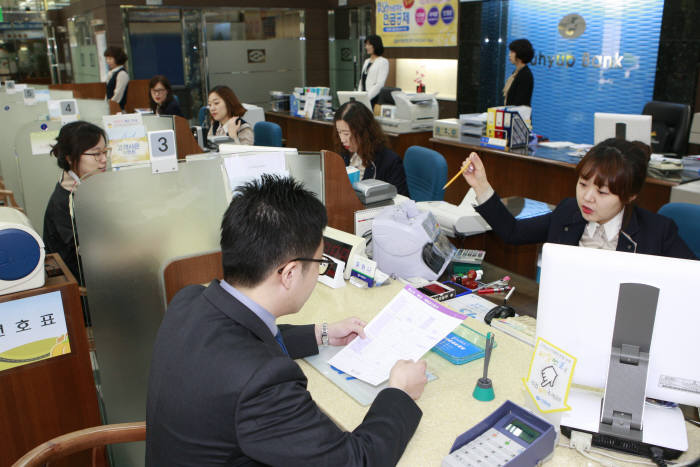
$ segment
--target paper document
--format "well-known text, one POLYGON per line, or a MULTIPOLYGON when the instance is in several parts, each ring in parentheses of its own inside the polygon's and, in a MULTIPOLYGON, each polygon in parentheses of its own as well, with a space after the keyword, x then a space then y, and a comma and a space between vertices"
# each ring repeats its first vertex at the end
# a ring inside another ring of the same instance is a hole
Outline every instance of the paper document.
POLYGON ((464 317, 417 291, 414 287, 407 285, 365 328, 366 339, 356 338, 327 363, 350 375, 374 385, 380 384, 388 379, 391 369, 398 360, 406 359, 416 361, 459 325, 464 317))
POLYGON ((284 177, 288 177, 289 173, 286 169, 285 156, 283 152, 264 152, 259 154, 249 155, 236 155, 224 158, 224 163, 230 185, 232 192, 245 183, 256 179, 260 177, 264 174, 277 175, 284 177))

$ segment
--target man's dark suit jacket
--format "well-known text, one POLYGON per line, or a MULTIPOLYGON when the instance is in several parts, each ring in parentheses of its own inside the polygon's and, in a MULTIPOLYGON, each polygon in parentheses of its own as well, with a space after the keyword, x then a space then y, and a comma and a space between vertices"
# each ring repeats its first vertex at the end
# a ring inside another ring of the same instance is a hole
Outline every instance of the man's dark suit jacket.
POLYGON ((307 380, 299 367, 292 359, 318 353, 313 326, 279 326, 290 356, 286 356, 263 321, 214 281, 209 287, 189 286, 174 297, 165 315, 156 339, 150 372, 147 407, 146 466, 225 466, 258 465, 311 466, 387 466, 396 464, 417 427, 422 414, 415 402, 402 390, 390 388, 381 391, 370 408, 363 422, 352 432, 343 432, 318 408, 306 388, 307 380))
MULTIPOLYGON (((581 213, 575 198, 566 198, 549 214, 521 220, 516 220, 503 204, 498 195, 494 194, 486 202, 474 208, 493 229, 495 233, 507 243, 524 244, 548 242, 569 245, 578 245, 587 224, 581 213)), ((672 257, 691 259, 698 259, 679 236, 676 225, 671 219, 636 206, 628 205, 625 212, 616 250, 672 257)))

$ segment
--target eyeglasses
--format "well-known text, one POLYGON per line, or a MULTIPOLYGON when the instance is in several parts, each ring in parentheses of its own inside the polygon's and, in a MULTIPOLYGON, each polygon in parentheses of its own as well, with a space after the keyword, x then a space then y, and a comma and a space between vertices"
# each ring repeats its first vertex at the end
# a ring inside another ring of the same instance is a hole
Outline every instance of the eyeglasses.
POLYGON ((100 157, 104 156, 105 158, 109 158, 112 148, 107 146, 104 150, 95 152, 94 153, 90 153, 86 152, 81 155, 87 156, 91 156, 98 161, 100 157))
POLYGON ((151 88, 151 92, 155 94, 162 94, 167 93, 167 89, 157 89, 153 88, 152 90, 151 88))
MULTIPOLYGON (((291 260, 287 263, 295 261, 300 261, 319 262, 319 275, 323 275, 328 269, 331 264, 334 264, 333 260, 328 256, 324 254, 322 259, 312 258, 295 258, 291 260)), ((277 272, 281 274, 286 264, 284 266, 280 267, 277 272)))

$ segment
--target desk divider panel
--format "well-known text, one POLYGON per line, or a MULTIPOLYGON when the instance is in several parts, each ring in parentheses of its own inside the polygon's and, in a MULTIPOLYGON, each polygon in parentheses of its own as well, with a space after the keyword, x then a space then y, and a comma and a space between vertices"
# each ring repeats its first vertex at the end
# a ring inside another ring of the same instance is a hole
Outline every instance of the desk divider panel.
POLYGON ((49 154, 47 145, 47 151, 33 154, 32 147, 32 137, 37 142, 41 137, 52 140, 50 144, 54 144, 55 136, 61 127, 61 123, 57 121, 34 121, 23 125, 13 137, 19 178, 19 183, 23 190, 25 211, 33 227, 39 235, 43 235, 43 217, 49 199, 54 190, 56 184, 60 179, 62 171, 58 166, 57 160, 49 154))
MULTIPOLYGON (((107 424, 145 419, 147 383, 152 347, 164 310, 161 288, 161 267, 172 258, 217 249, 219 245, 219 225, 227 205, 225 184, 219 159, 180 164, 179 171, 153 175, 149 166, 98 174, 83 181, 75 198, 76 222, 80 240, 80 247, 95 340, 107 424)), ((140 466, 144 461, 143 445, 124 445, 113 449, 115 465, 140 466)))
MULTIPOLYGON (((145 419, 148 374, 153 343, 165 309, 163 297, 163 268, 173 259, 219 250, 221 220, 231 196, 223 164, 223 158, 236 156, 211 155, 181 163, 177 172, 152 175, 150 166, 100 173, 83 181, 75 198, 75 213, 83 267, 94 334, 106 423, 116 423, 145 419)), ((305 182, 308 188, 323 195, 323 173, 319 154, 300 154, 290 151, 286 156, 287 167, 292 176, 305 182)), ((144 461, 144 445, 124 445, 113 448, 115 465, 140 466, 144 461)))
MULTIPOLYGON (((38 102, 32 106, 26 106, 23 102, 22 92, 8 97, 20 96, 19 100, 6 99, 0 103, 0 140, 4 146, 0 152, 0 167, 6 188, 13 191, 18 204, 26 209, 22 183, 21 183, 15 145, 16 137, 22 127, 32 122, 46 121, 48 114, 48 107, 46 102, 38 102)), ((0 96, 5 97, 4 93, 0 96)))

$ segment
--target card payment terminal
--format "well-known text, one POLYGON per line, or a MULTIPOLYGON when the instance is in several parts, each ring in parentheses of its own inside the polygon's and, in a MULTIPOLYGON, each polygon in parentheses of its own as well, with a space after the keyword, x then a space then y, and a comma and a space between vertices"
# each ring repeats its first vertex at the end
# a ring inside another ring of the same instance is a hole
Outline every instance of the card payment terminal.
POLYGON ((489 467, 493 466, 526 467, 537 465, 553 452, 556 435, 553 425, 510 401, 506 401, 503 405, 481 422, 457 438, 451 449, 451 453, 443 459, 441 467, 489 467))

